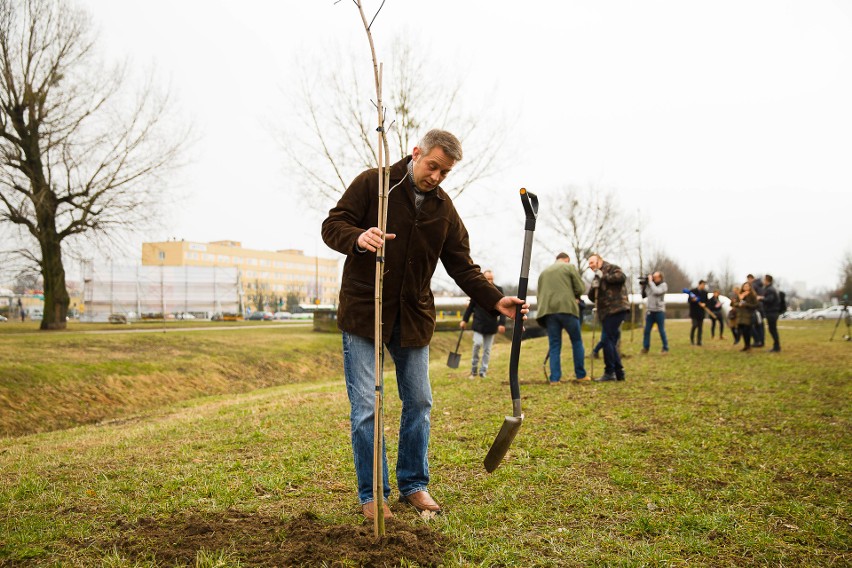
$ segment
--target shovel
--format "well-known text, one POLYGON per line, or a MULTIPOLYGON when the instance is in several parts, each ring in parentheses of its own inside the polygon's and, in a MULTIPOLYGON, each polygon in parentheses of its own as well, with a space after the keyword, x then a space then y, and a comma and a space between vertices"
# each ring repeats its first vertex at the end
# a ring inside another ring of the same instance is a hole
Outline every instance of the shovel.
MULTIPOLYGON (((484 465, 487 472, 491 473, 497 468, 506 454, 521 426, 524 416, 521 410, 521 404, 519 387, 518 368, 523 330, 523 317, 521 313, 522 306, 519 304, 516 309, 511 347, 509 371, 510 377, 510 388, 513 406, 513 415, 505 417, 503 424, 484 460, 484 465)), ((526 217, 524 245, 518 291, 518 297, 525 302, 527 290, 531 252, 538 208, 538 200, 536 196, 522 188, 520 194, 526 217)))
POLYGON ((449 354, 447 362, 447 366, 454 369, 458 368, 460 363, 461 358, 461 354, 459 352, 459 348, 462 338, 463 334, 465 330, 461 329, 455 350, 449 354))

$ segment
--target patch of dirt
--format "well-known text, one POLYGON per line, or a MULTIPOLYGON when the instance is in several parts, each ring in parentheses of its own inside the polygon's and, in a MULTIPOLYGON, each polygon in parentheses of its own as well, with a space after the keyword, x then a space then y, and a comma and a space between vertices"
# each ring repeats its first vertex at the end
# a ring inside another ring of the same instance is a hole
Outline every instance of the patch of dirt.
POLYGON ((195 565, 198 551, 224 551, 246 566, 349 566, 382 567, 399 566, 404 560, 424 567, 440 565, 446 552, 446 537, 432 530, 418 518, 412 524, 397 517, 386 520, 386 535, 376 541, 372 522, 366 520, 361 524, 327 525, 312 512, 304 512, 289 521, 262 513, 250 514, 237 511, 228 511, 219 517, 192 512, 177 518, 156 519, 143 517, 135 524, 116 523, 122 536, 101 546, 104 551, 115 550, 124 557, 134 561, 156 561, 160 566, 195 565))

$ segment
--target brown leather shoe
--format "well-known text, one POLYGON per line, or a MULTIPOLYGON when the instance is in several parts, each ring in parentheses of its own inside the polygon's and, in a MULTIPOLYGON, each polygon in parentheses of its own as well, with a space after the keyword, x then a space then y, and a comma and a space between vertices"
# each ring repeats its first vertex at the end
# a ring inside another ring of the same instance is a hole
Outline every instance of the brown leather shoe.
MULTIPOLYGON (((371 501, 362 505, 362 512, 365 517, 370 520, 375 520, 375 502, 371 501)), ((384 518, 387 519, 393 517, 393 514, 390 510, 388 506, 386 501, 383 501, 383 506, 384 518)))
POLYGON ((440 505, 431 497, 427 491, 419 491, 406 496, 400 496, 399 501, 410 505, 420 513, 427 511, 437 514, 441 514, 442 512, 440 505))

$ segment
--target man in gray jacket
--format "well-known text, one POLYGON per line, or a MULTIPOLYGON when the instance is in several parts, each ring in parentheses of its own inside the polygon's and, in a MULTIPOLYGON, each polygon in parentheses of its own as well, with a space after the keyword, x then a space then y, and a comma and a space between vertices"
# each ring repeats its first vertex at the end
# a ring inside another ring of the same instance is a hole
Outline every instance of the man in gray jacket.
POLYGON ((647 277, 647 302, 642 353, 646 355, 649 351, 650 347, 651 332, 654 324, 656 324, 662 341, 662 353, 667 354, 669 350, 665 328, 665 304, 664 295, 667 293, 668 287, 664 280, 662 272, 657 271, 647 277))

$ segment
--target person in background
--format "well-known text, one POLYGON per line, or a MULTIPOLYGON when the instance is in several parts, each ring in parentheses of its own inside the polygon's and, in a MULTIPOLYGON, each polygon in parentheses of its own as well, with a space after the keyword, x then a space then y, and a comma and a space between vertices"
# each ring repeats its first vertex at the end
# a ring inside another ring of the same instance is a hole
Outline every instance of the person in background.
POLYGON ((718 322, 720 340, 724 339, 723 334, 725 324, 724 323, 722 305, 720 298, 720 290, 714 289, 711 296, 708 299, 708 308, 716 318, 711 318, 711 339, 715 338, 715 330, 718 322))
POLYGON ((753 316, 758 307, 758 299, 749 282, 745 282, 742 286, 739 294, 732 299, 732 303, 737 311, 737 319, 739 332, 745 346, 740 350, 744 352, 750 351, 753 328, 752 323, 753 316))
POLYGON ((740 337, 737 320, 737 311, 734 305, 733 298, 739 297, 740 289, 739 285, 732 288, 732 299, 730 308, 727 316, 728 324, 734 339, 733 344, 735 345, 739 343, 740 337))
POLYGON ((773 347, 770 352, 776 353, 781 351, 780 345, 780 341, 777 329, 777 324, 780 314, 780 297, 773 284, 773 277, 767 273, 763 279, 763 295, 759 297, 762 301, 770 334, 773 340, 773 347))
MULTIPOLYGON (((506 316, 501 313, 497 314, 478 305, 475 301, 471 300, 459 325, 461 329, 465 329, 472 314, 473 318, 473 345, 471 367, 471 372, 468 378, 472 379, 477 377, 486 378, 494 338, 497 333, 505 333, 506 316), (480 350, 482 353, 480 361, 480 350)), ((493 284, 494 279, 492 270, 484 270, 483 274, 488 281, 493 284)), ((503 294, 503 289, 499 286, 494 286, 503 294)))
POLYGON ((762 302, 763 294, 763 283, 761 279, 757 278, 752 274, 748 274, 747 279, 758 300, 758 306, 754 313, 752 322, 753 328, 752 333, 753 347, 763 347, 765 338, 765 313, 762 302))
POLYGON ((579 302, 584 289, 584 285, 576 268, 571 264, 569 254, 560 251, 554 263, 541 272, 538 280, 537 297, 537 322, 547 330, 549 345, 550 385, 558 385, 562 377, 561 362, 562 332, 566 331, 571 339, 575 380, 580 381, 590 380, 584 368, 584 346, 582 340, 579 302))
POLYGON ((697 287, 689 291, 698 299, 694 299, 691 295, 689 298, 689 311, 692 324, 690 331, 690 344, 695 345, 702 346, 703 324, 706 312, 704 310, 708 301, 708 294, 706 290, 706 281, 700 280, 697 287))
POLYGON ((667 338, 665 330, 665 302, 664 297, 668 290, 668 286, 664 279, 663 273, 659 271, 647 276, 647 302, 642 353, 647 354, 650 348, 651 332, 654 324, 656 324, 659 332, 662 343, 662 353, 666 354, 669 350, 667 338))
POLYGON ((625 373, 617 346, 621 336, 621 324, 629 317, 630 307, 626 287, 626 276, 619 266, 605 262, 599 254, 594 254, 588 259, 589 267, 595 274, 589 294, 589 298, 596 303, 599 318, 602 324, 603 332, 606 336, 603 348, 604 354, 605 374, 593 381, 625 381, 625 373))

